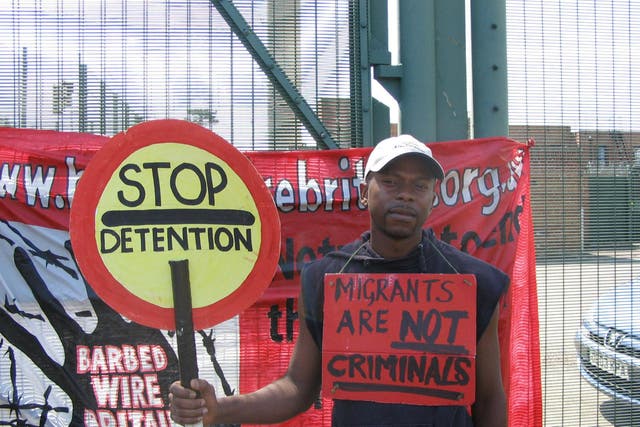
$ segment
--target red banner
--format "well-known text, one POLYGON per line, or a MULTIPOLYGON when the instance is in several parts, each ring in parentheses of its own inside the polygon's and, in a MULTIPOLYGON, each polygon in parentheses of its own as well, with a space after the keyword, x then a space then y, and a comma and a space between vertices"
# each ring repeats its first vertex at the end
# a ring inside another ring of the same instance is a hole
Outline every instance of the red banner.
MULTIPOLYGON (((67 426, 81 420, 90 425, 116 425, 123 420, 153 419, 158 426, 166 424, 166 392, 169 383, 177 378, 174 336, 166 332, 140 327, 120 317, 97 299, 78 272, 68 240, 69 207, 83 169, 107 138, 93 135, 1 128, 0 133, 0 251, 3 261, 0 284, 4 304, 0 309, 0 387, 17 392, 0 398, 0 419, 15 422, 46 418, 67 426), (117 362, 102 370, 88 366, 103 349, 108 355, 130 354, 128 371, 119 372, 117 362), (166 363, 148 362, 147 347, 166 358, 166 363), (42 404, 22 405, 20 395, 42 404)), ((216 384, 219 395, 251 391, 284 374, 298 329, 297 300, 301 265, 353 240, 368 227, 368 213, 357 197, 369 148, 343 150, 245 153, 257 168, 275 199, 283 230, 278 273, 260 302, 232 320, 198 333, 200 375, 216 384)), ((501 307, 500 332, 503 374, 509 401, 509 416, 513 425, 541 425, 542 418, 534 247, 529 198, 529 147, 505 137, 429 144, 447 173, 438 187, 436 205, 428 222, 439 238, 504 270, 513 280, 501 307)), ((329 425, 330 400, 319 400, 312 409, 284 425, 329 425)))

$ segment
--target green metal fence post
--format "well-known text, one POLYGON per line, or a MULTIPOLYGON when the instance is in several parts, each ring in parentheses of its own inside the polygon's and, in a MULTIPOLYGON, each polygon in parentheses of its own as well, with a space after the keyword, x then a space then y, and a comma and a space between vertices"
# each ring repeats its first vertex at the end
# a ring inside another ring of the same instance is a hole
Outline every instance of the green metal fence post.
POLYGON ((471 15, 472 55, 474 135, 476 138, 503 135, 508 135, 507 63, 506 54, 506 0, 498 0, 487 2, 471 1, 471 15))

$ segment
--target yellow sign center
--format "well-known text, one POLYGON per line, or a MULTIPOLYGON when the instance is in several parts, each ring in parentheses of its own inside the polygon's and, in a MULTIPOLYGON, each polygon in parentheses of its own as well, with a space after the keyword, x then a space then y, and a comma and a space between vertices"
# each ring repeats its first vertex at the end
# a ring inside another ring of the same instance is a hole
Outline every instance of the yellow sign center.
POLYGON ((189 277, 194 308, 204 307, 219 301, 239 288, 254 267, 260 250, 261 236, 261 225, 258 209, 250 192, 242 180, 226 162, 209 152, 194 146, 171 142, 149 145, 134 152, 121 163, 112 174, 99 200, 95 214, 95 236, 97 248, 106 267, 114 278, 131 293, 152 304, 166 308, 173 307, 172 287, 169 261, 187 259, 189 263, 189 277))

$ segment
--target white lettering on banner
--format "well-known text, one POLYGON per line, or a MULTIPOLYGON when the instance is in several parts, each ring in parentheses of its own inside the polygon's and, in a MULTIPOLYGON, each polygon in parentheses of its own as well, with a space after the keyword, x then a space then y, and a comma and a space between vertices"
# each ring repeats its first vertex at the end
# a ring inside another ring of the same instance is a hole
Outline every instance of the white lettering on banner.
POLYGON ((24 185, 26 190, 27 198, 26 202, 28 206, 35 206, 38 195, 39 197, 41 206, 44 208, 49 208, 49 198, 53 184, 56 171, 55 167, 46 167, 46 173, 43 173, 44 167, 39 165, 34 167, 31 165, 25 165, 24 174, 24 185))
MULTIPOLYGON (((297 162, 298 178, 299 200, 299 208, 302 213, 308 211, 315 212, 318 208, 318 207, 322 202, 322 195, 317 179, 311 179, 307 180, 306 163, 305 161, 300 160, 297 162), (310 204, 308 199, 309 191, 313 192, 315 201, 310 204)), ((330 193, 326 194, 327 200, 330 196, 330 193)))
MULTIPOLYGON (((275 191, 275 196, 274 198, 277 206, 281 211, 286 213, 291 211, 295 209, 295 198, 293 186, 288 180, 284 179, 279 182, 275 191)), ((268 188, 271 188, 271 178, 264 181, 268 188)))
POLYGON ((84 417, 84 425, 90 427, 168 427, 172 425, 170 415, 170 411, 166 410, 119 410, 115 411, 104 409, 96 411, 85 410, 84 417))
POLYGON ((511 174, 506 184, 508 190, 511 191, 515 190, 517 187, 517 181, 522 175, 524 165, 523 160, 523 152, 521 152, 511 160, 508 164, 509 169, 511 174))
MULTIPOLYGON (((365 206, 360 203, 360 186, 364 172, 364 158, 351 159, 345 156, 336 159, 339 169, 350 175, 346 176, 321 176, 317 168, 313 168, 310 174, 309 166, 314 160, 296 159, 295 178, 289 177, 276 180, 270 177, 263 180, 273 195, 277 208, 284 213, 295 211, 306 213, 322 210, 329 212, 334 210, 349 211, 353 203, 356 209, 365 210, 365 206)), ((442 203, 447 206, 472 203, 474 197, 482 197, 488 201, 481 206, 481 213, 485 216, 492 215, 500 204, 502 194, 514 191, 523 170, 522 152, 502 167, 450 169, 436 190, 435 207, 442 203)), ((38 202, 44 208, 49 208, 52 199, 58 210, 70 205, 78 180, 82 174, 82 170, 77 169, 75 157, 69 156, 65 158, 66 170, 66 195, 51 195, 56 175, 56 166, 3 163, 0 169, 0 198, 10 197, 16 199, 22 184, 26 194, 25 203, 33 208, 38 202)), ((164 188, 172 187, 159 184, 164 177, 176 182, 178 176, 191 173, 204 183, 198 197, 208 198, 210 204, 214 203, 215 195, 223 187, 224 175, 216 165, 208 164, 204 171, 189 165, 180 165, 172 171, 164 171, 169 167, 164 164, 146 164, 142 168, 127 164, 121 173, 125 184, 138 191, 128 197, 138 196, 133 199, 125 198, 124 193, 119 196, 128 205, 137 206, 148 196, 153 197, 157 205, 162 200, 164 188), (144 172, 151 173, 155 190, 150 194, 146 194, 137 180, 137 175, 144 172)), ((184 195, 179 194, 179 189, 173 188, 173 195, 184 202, 184 195)), ((195 200, 185 200, 191 205, 195 200)))
POLYGON ((79 374, 90 374, 91 387, 99 411, 86 410, 84 415, 85 425, 98 426, 123 426, 138 425, 143 426, 170 425, 165 414, 161 388, 157 373, 168 368, 168 358, 164 349, 159 344, 126 345, 119 346, 88 346, 80 345, 76 346, 76 369, 79 374))
POLYGON ((481 214, 487 216, 493 214, 499 205, 503 193, 514 191, 517 187, 518 178, 522 175, 523 168, 522 157, 522 153, 507 163, 509 176, 506 180, 501 182, 500 175, 501 168, 492 167, 484 169, 481 174, 479 168, 468 168, 461 170, 453 169, 448 171, 439 187, 439 191, 434 202, 435 207, 442 201, 446 206, 454 206, 459 203, 466 204, 473 201, 473 186, 477 185, 477 193, 485 197, 490 202, 482 206, 481 214))
POLYGON ((95 375, 91 376, 91 383, 98 407, 103 408, 161 408, 163 404, 158 378, 156 374, 146 374, 142 376, 137 375, 121 376, 95 375))
POLYGON ((65 162, 67 167, 67 196, 70 205, 72 203, 78 181, 81 176, 83 171, 76 169, 75 161, 75 157, 69 156, 65 158, 65 162))
MULTIPOLYGON (((493 213, 499 204, 500 196, 499 186, 494 184, 500 182, 498 169, 487 169, 483 174, 481 178, 478 182, 478 186, 480 194, 484 195, 492 201, 488 206, 483 206, 482 211, 482 215, 489 215, 493 213), (487 185, 486 178, 489 176, 491 185, 487 185)), ((502 186, 503 191, 504 193, 504 186, 502 186)))
POLYGON ((20 165, 14 165, 10 168, 9 164, 3 163, 0 172, 0 198, 4 198, 8 194, 12 199, 16 199, 16 192, 18 185, 18 177, 20 170, 20 165))
POLYGON ((52 189, 55 184, 57 168, 51 165, 13 164, 3 163, 0 169, 0 198, 10 197, 15 200, 19 195, 18 190, 23 189, 25 196, 24 200, 26 205, 34 208, 38 202, 41 207, 47 209, 52 205, 59 209, 69 207, 82 171, 77 169, 75 163, 75 157, 69 155, 65 160, 67 171, 67 178, 66 194, 52 194, 52 189), (21 181, 20 177, 21 171, 23 174, 21 181))
POLYGON ((76 346, 76 352, 77 366, 76 370, 78 374, 108 374, 123 373, 146 372, 156 372, 166 369, 168 364, 168 358, 164 350, 160 345, 122 345, 121 347, 111 346, 97 346, 91 347, 80 345, 76 346))
MULTIPOLYGON (((454 206, 461 201, 465 205, 473 200, 473 191, 470 190, 474 184, 477 186, 478 193, 484 196, 489 200, 489 204, 482 207, 482 215, 489 215, 493 213, 499 204, 501 196, 501 188, 504 193, 505 185, 500 186, 499 170, 495 168, 486 168, 481 175, 478 168, 469 168, 462 171, 462 178, 459 170, 450 170, 440 184, 440 195, 443 203, 448 206, 454 206)), ((437 196, 434 205, 435 207, 441 202, 437 196)))
POLYGON ((343 157, 338 159, 339 168, 344 171, 355 171, 351 177, 317 177, 309 178, 307 170, 307 160, 298 159, 296 163, 296 173, 297 181, 293 183, 287 179, 281 179, 276 183, 270 178, 265 179, 265 184, 274 194, 274 198, 277 208, 281 211, 287 213, 297 208, 299 212, 316 212, 323 204, 325 212, 336 210, 335 201, 341 202, 338 208, 342 211, 349 211, 351 202, 355 198, 358 209, 362 210, 366 207, 360 203, 360 184, 364 172, 364 159, 359 159, 355 161, 352 168, 348 158, 343 157), (337 192, 340 197, 335 197, 337 192))
MULTIPOLYGON (((296 182, 284 178, 276 182, 270 177, 265 179, 266 186, 272 191, 276 205, 281 212, 287 213, 296 210, 300 212, 315 212, 322 207, 326 211, 337 209, 348 211, 354 198, 358 209, 364 210, 365 206, 360 203, 360 192, 359 185, 362 180, 364 159, 357 160, 352 167, 347 156, 338 159, 340 170, 353 171, 353 175, 348 177, 332 177, 308 176, 308 160, 296 160, 296 182), (336 207, 336 202, 341 204, 336 207)), ((499 206, 502 194, 516 190, 518 178, 522 175, 522 156, 518 156, 507 164, 509 177, 502 181, 500 175, 504 168, 490 167, 481 170, 476 167, 449 170, 444 179, 438 187, 434 207, 441 203, 447 206, 454 206, 460 203, 467 204, 474 200, 474 194, 482 196, 488 200, 482 207, 481 214, 487 216, 493 214, 499 206)))

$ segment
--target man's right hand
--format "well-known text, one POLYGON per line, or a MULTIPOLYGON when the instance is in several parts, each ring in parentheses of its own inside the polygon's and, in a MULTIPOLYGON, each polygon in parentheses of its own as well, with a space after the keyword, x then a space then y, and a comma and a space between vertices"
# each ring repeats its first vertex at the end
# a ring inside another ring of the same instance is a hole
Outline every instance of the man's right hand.
POLYGON ((178 380, 170 385, 169 394, 171 418, 178 424, 195 424, 202 421, 204 425, 214 424, 215 420, 218 404, 214 388, 211 384, 204 380, 200 379, 192 379, 190 384, 191 388, 184 388, 178 380))

